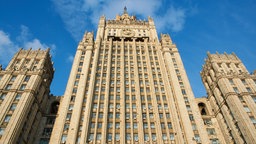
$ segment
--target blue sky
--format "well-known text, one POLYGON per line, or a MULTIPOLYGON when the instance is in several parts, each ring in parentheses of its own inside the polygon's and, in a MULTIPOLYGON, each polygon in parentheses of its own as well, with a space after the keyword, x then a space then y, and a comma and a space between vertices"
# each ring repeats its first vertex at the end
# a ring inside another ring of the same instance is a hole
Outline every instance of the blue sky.
POLYGON ((256 0, 217 0, 213 1, 199 0, 195 1, 191 0, 127 0, 55 0, 46 0, 40 1, 26 0, 22 1, 14 0, 0 0, 0 62, 5 68, 8 63, 15 52, 21 47, 27 49, 31 47, 34 49, 40 48, 45 49, 50 46, 55 69, 55 74, 50 91, 55 95, 63 95, 69 75, 77 45, 82 36, 85 31, 92 31, 96 32, 98 20, 101 15, 105 15, 109 19, 113 19, 116 14, 121 14, 125 5, 129 13, 135 15, 140 19, 145 19, 149 16, 154 18, 158 33, 167 33, 171 35, 173 41, 177 46, 180 52, 187 74, 196 97, 200 97, 206 95, 199 73, 201 70, 207 51, 214 53, 217 51, 220 53, 226 52, 228 53, 235 52, 244 63, 248 70, 251 72, 256 68, 256 0))

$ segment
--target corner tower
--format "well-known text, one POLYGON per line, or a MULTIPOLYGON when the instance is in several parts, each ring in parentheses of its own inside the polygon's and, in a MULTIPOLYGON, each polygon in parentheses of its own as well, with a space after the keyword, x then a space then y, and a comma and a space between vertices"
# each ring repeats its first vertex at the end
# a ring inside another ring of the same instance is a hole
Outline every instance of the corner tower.
POLYGON ((0 69, 0 143, 17 143, 21 144, 28 143, 34 143, 39 129, 41 120, 45 112, 45 108, 47 104, 49 92, 50 85, 52 80, 54 71, 51 59, 49 52, 49 49, 45 50, 31 50, 33 49, 26 50, 20 49, 15 55, 9 64, 6 69, 0 69))
POLYGON ((208 56, 203 67, 201 74, 202 80, 208 94, 208 99, 213 109, 214 114, 220 126, 222 132, 225 139, 226 143, 246 143, 251 144, 256 143, 256 118, 255 120, 256 114, 256 75, 254 74, 250 75, 245 67, 239 58, 234 54, 213 54, 207 53, 208 56))

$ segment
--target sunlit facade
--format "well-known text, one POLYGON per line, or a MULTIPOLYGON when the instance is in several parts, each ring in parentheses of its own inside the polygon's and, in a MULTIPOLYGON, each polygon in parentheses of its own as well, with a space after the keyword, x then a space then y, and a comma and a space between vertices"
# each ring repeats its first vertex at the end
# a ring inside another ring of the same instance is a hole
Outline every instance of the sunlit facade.
POLYGON ((92 32, 86 32, 78 46, 64 96, 59 109, 58 116, 55 123, 51 138, 50 143, 103 143, 161 143, 211 143, 207 133, 192 91, 178 50, 168 34, 161 34, 159 41, 153 20, 150 16, 147 21, 137 20, 135 16, 130 16, 125 9, 122 15, 117 15, 115 20, 107 20, 103 15, 100 19, 95 40, 92 32))
POLYGON ((229 143, 239 143, 256 144, 256 79, 256 73, 250 74, 244 65, 238 57, 234 54, 212 54, 208 53, 207 58, 203 67, 201 74, 202 80, 206 89, 208 95, 208 99, 213 109, 213 116, 217 119, 226 142, 229 143))
POLYGON ((49 49, 45 50, 31 50, 33 49, 26 50, 20 49, 14 56, 7 67, 5 68, 0 67, 0 144, 12 144, 16 143, 20 144, 35 143, 40 129, 41 129, 41 119, 45 119, 44 118, 50 90, 50 86, 53 76, 54 71, 51 59, 49 52, 49 49))

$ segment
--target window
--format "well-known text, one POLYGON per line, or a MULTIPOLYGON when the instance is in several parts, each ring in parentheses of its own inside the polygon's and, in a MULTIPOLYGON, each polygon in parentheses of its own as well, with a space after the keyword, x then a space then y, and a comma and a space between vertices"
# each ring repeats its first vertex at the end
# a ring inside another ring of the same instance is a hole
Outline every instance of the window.
POLYGON ((6 116, 4 120, 5 123, 8 123, 10 121, 11 115, 6 115, 6 116))
POLYGON ((237 87, 233 87, 233 89, 236 93, 240 93, 239 92, 237 87))
POLYGON ((71 104, 69 105, 69 109, 67 110, 72 111, 74 106, 75 105, 71 104))
POLYGON ((0 128, 0 136, 2 136, 5 130, 5 128, 1 127, 0 128))
POLYGON ((64 126, 64 131, 67 131, 69 128, 69 124, 66 123, 64 126))
POLYGON ((30 76, 26 76, 24 80, 24 82, 28 82, 30 78, 30 76))
POLYGON ((42 135, 45 136, 50 136, 52 132, 52 128, 44 128, 43 133, 42 135))
POLYGON ((152 135, 152 140, 155 141, 157 140, 156 134, 154 132, 152 135))
POLYGON ((138 127, 137 123, 134 122, 133 124, 133 128, 135 129, 139 128, 138 127))
POLYGON ((92 141, 94 139, 94 135, 95 134, 91 133, 90 132, 88 141, 92 141))
POLYGON ((76 93, 77 92, 77 88, 73 88, 73 89, 72 93, 76 93))
POLYGON ((108 123, 107 128, 112 128, 113 124, 112 123, 108 123))
POLYGON ((208 135, 215 135, 215 129, 213 128, 207 128, 207 131, 208 135))
POLYGON ((20 100, 21 96, 21 94, 19 92, 17 95, 16 93, 15 100, 20 100))
POLYGON ((174 139, 174 134, 172 133, 170 133, 170 140, 173 141, 174 139))
POLYGON ((148 124, 147 123, 143 123, 143 128, 146 129, 148 128, 148 124))
POLYGON ((19 90, 23 91, 26 87, 26 84, 22 84, 19 90))
POLYGON ((41 138, 39 142, 39 144, 48 144, 49 143, 49 139, 47 138, 41 138))
POLYGON ((207 125, 212 125, 211 119, 204 119, 204 124, 207 125))
POLYGON ((99 113, 99 118, 103 118, 103 113, 99 113))
POLYGON ((250 118, 253 124, 256 125, 256 120, 252 115, 250 118))
POLYGON ((138 141, 138 134, 135 133, 134 136, 134 140, 137 141, 138 141))
POLYGON ((74 102, 75 100, 75 96, 71 96, 71 100, 69 101, 74 102))
POLYGON ((153 129, 155 129, 155 127, 154 123, 150 123, 150 127, 153 129))
POLYGON ((66 141, 67 135, 65 134, 63 134, 61 139, 61 143, 65 143, 66 141))
POLYGON ((165 129, 165 124, 163 123, 161 123, 161 128, 164 129, 165 129))
POLYGON ((116 119, 119 119, 120 117, 120 113, 116 113, 116 119))
POLYGON ((210 139, 211 143, 212 144, 220 144, 219 140, 217 138, 215 139, 210 139))
POLYGON ((192 124, 192 127, 193 131, 197 130, 196 124, 192 124))
POLYGON ((194 121, 194 118, 192 114, 189 114, 189 119, 192 121, 194 121))
POLYGON ((128 123, 130 122, 126 123, 126 128, 129 129, 130 129, 130 123, 128 123))
POLYGON ((14 111, 16 108, 17 104, 12 104, 10 108, 10 111, 14 111))
POLYGON ((149 140, 149 135, 147 134, 144 135, 144 140, 147 141, 149 140))
POLYGON ((252 92, 250 88, 248 87, 246 87, 246 89, 250 94, 252 92))
POLYGON ((126 136, 126 140, 131 140, 131 134, 127 133, 126 136))
POLYGON ((111 141, 112 139, 112 134, 110 133, 106 136, 108 137, 108 141, 111 141))
POLYGON ((53 123, 54 125, 55 119, 51 118, 48 118, 46 124, 52 125, 53 123))
POLYGON ((201 142, 200 138, 201 137, 197 134, 194 135, 194 140, 197 142, 201 142))
POLYGON ((120 127, 120 123, 118 121, 115 126, 116 129, 119 129, 120 127))
POLYGON ((163 133, 162 136, 162 138, 164 141, 167 140, 167 136, 166 133, 163 133))
POLYGON ((8 93, 2 93, 0 96, 0 100, 4 100, 7 94, 8 93))
POLYGON ((254 95, 251 96, 254 102, 256 103, 256 96, 254 95))
POLYGON ((242 82, 245 86, 247 83, 245 79, 241 79, 242 82))
POLYGON ((99 133, 97 133, 96 139, 99 140, 101 140, 101 134, 99 133))
POLYGON ((232 85, 234 85, 233 79, 229 79, 229 83, 232 85))
POLYGON ((191 109, 190 105, 186 105, 187 111, 191 111, 191 109))
POLYGON ((118 141, 120 140, 120 135, 121 134, 117 133, 115 135, 115 140, 118 141))
POLYGON ((8 84, 5 89, 8 90, 10 90, 12 86, 12 84, 8 84))
POLYGON ((172 129, 172 123, 170 122, 168 122, 168 128, 171 129, 172 129))
POLYGON ((3 76, 4 75, 0 75, 0 82, 1 80, 3 76))
POLYGON ((248 106, 244 106, 244 109, 247 113, 250 112, 250 108, 249 110, 248 106))
POLYGON ((186 95, 186 93, 185 89, 183 89, 181 90, 183 95, 186 95))
POLYGON ((70 120, 71 116, 71 114, 69 112, 66 117, 66 120, 70 120))
POLYGON ((166 118, 170 118, 170 114, 168 113, 166 113, 166 118))
POLYGON ((17 76, 12 76, 11 80, 9 81, 14 82, 17 76))
POLYGON ((78 86, 78 81, 75 81, 74 84, 74 86, 78 86))
POLYGON ((107 117, 112 119, 113 117, 113 113, 109 113, 108 115, 109 116, 107 117))

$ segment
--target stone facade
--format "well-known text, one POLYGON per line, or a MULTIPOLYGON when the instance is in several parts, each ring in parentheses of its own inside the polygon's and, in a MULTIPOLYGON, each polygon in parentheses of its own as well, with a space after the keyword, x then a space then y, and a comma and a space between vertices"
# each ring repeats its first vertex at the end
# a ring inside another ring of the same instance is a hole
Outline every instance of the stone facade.
POLYGON ((25 144, 30 143, 34 143, 36 138, 37 133, 40 128, 40 121, 44 115, 48 99, 49 91, 50 84, 52 80, 54 71, 53 68, 51 58, 49 53, 49 49, 45 50, 31 50, 33 49, 26 50, 20 49, 13 58, 9 64, 6 69, 1 68, 0 71, 0 144, 14 143, 25 144))
POLYGON ((13 143, 24 144, 28 143, 43 144, 76 144, 98 143, 103 144, 133 143, 142 144, 160 144, 164 143, 191 144, 201 143, 206 144, 256 143, 256 118, 256 72, 249 74, 242 62, 235 54, 208 54, 201 76, 207 92, 207 97, 195 98, 192 90, 178 50, 168 34, 161 34, 159 41, 153 19, 149 17, 147 21, 136 20, 136 16, 130 16, 125 8, 122 15, 117 15, 115 20, 107 20, 104 16, 100 18, 96 38, 92 32, 86 32, 78 46, 65 92, 63 97, 49 95, 49 89, 54 72, 49 50, 19 50, 5 70, 0 64, 0 143, 13 143))
POLYGON ((35 144, 48 144, 50 140, 50 138, 55 121, 57 114, 59 106, 59 105, 61 101, 62 96, 56 96, 50 95, 48 98, 47 106, 44 108, 46 109, 45 113, 40 121, 40 128, 38 130, 36 137, 35 144))
POLYGON ((212 54, 208 53, 208 56, 203 67, 201 74, 202 80, 206 89, 208 95, 208 99, 210 103, 213 110, 213 114, 216 118, 220 126, 222 132, 225 139, 226 143, 243 143, 252 144, 256 143, 256 118, 256 77, 255 73, 250 75, 249 73, 239 58, 234 54, 212 54))
POLYGON ((168 34, 162 34, 159 41, 153 19, 149 17, 147 21, 136 20, 136 16, 130 16, 125 9, 123 15, 117 15, 115 20, 108 20, 103 16, 100 18, 95 41, 93 32, 86 32, 83 38, 79 44, 76 53, 64 96, 60 106, 50 141, 51 144, 62 143, 66 143, 70 144, 77 143, 99 143, 103 144, 108 143, 176 143, 211 143, 202 119, 191 88, 178 50, 168 34))

